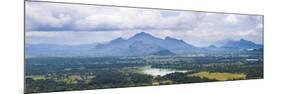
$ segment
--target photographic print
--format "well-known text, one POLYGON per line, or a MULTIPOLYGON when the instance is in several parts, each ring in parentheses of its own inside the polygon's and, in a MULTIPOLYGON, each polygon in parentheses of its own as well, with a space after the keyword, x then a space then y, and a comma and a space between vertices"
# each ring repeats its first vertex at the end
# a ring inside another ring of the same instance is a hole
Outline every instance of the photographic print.
POLYGON ((25 93, 55 92, 60 91, 84 90, 149 86, 209 82, 257 79, 263 79, 263 44, 263 15, 227 13, 164 9, 117 6, 65 3, 38 1, 25 1, 25 78, 25 93))

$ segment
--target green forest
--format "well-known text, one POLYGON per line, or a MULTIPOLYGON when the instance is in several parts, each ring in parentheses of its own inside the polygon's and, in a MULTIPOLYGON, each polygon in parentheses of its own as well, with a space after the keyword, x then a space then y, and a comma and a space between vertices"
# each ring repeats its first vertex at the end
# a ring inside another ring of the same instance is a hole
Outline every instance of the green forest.
POLYGON ((190 56, 186 55, 168 56, 158 56, 152 55, 152 56, 108 57, 41 57, 27 58, 25 61, 25 77, 26 93, 47 92, 94 89, 115 88, 127 87, 144 86, 151 86, 175 84, 192 83, 206 82, 239 80, 250 79, 258 79, 263 78, 263 53, 259 52, 244 52, 242 53, 231 53, 227 54, 223 53, 211 54, 203 56, 190 56), (147 66, 157 69, 182 70, 189 70, 185 72, 178 72, 168 73, 164 75, 157 75, 157 76, 145 73, 147 66), (252 61, 247 58, 256 58, 258 60, 252 61))

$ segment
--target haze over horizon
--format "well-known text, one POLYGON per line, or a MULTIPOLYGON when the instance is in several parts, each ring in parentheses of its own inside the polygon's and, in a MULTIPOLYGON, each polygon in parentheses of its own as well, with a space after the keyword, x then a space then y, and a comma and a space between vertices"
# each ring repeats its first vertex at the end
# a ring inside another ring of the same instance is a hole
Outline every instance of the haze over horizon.
POLYGON ((76 5, 53 3, 49 3, 27 2, 26 7, 26 44, 51 44, 72 45, 104 43, 120 37, 127 39, 141 32, 145 32, 162 39, 168 36, 174 38, 179 39, 198 47, 208 46, 215 42, 220 40, 233 39, 235 40, 244 39, 254 42, 258 44, 263 44, 263 27, 262 16, 250 15, 229 14, 215 13, 184 11, 161 10, 149 9, 128 8, 124 7, 97 6, 91 5, 76 5))

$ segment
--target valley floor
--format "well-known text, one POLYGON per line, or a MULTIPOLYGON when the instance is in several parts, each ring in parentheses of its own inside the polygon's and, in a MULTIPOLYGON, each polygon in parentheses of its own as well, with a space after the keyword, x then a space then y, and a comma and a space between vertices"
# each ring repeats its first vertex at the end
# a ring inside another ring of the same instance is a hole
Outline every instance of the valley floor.
POLYGON ((173 84, 192 83, 235 80, 254 79, 263 79, 263 53, 257 52, 244 52, 235 54, 231 53, 228 54, 224 53, 201 56, 192 55, 194 56, 154 56, 132 57, 64 57, 45 57, 27 58, 25 65, 26 69, 25 74, 25 81, 26 85, 25 90, 26 93, 43 92, 66 91, 71 90, 102 89, 103 88, 111 88, 130 87, 141 86, 164 85, 173 84))

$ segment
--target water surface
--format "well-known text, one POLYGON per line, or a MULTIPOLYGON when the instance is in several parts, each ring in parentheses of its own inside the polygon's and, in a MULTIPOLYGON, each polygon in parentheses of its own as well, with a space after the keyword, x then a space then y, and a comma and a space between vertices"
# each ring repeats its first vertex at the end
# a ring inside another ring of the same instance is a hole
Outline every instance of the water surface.
POLYGON ((178 72, 184 73, 185 72, 189 72, 186 70, 177 70, 169 69, 155 68, 151 68, 151 66, 146 67, 144 69, 144 73, 147 74, 154 76, 159 76, 157 75, 162 76, 163 76, 167 74, 178 72))

